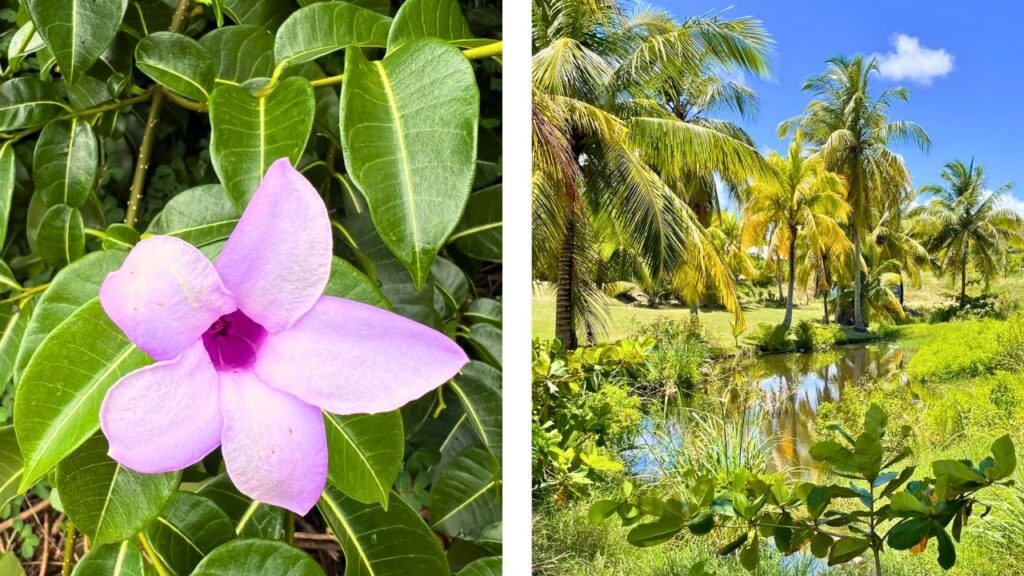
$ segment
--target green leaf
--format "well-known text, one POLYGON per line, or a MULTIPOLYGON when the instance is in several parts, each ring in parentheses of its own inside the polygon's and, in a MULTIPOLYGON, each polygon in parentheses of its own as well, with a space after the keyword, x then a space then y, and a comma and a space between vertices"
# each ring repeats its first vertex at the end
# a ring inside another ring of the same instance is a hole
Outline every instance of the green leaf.
POLYGON ((485 261, 502 262, 502 186, 499 184, 471 194, 461 221, 454 232, 447 241, 465 255, 485 261))
POLYGON ((915 496, 908 492, 904 491, 893 494, 890 498, 890 503, 891 509, 897 512, 910 512, 925 513, 927 509, 915 496))
POLYGON ((36 188, 47 206, 65 204, 79 208, 86 200, 95 187, 98 163, 98 144, 90 124, 77 118, 50 123, 43 129, 36 144, 33 160, 33 178, 36 188))
POLYGON ((26 300, 20 305, 14 303, 0 304, 0 396, 5 391, 14 373, 15 364, 20 344, 24 336, 26 328, 32 315, 33 305, 32 300, 26 300))
POLYGON ((57 466, 57 483, 65 513, 97 545, 114 543, 131 538, 157 517, 174 493, 180 480, 181 472, 162 474, 140 474, 124 467, 107 456, 108 444, 102 434, 97 434, 83 444, 57 466))
POLYGON ((222 0, 222 9, 231 19, 240 24, 247 25, 256 25, 272 31, 276 30, 284 20, 294 9, 294 5, 288 0, 222 0))
POLYGON ((70 317, 83 306, 98 297, 99 287, 107 275, 120 267, 127 255, 122 252, 95 252, 87 255, 61 270, 54 278, 49 287, 38 300, 22 341, 15 365, 15 379, 19 380, 31 358, 41 343, 55 328, 70 317))
POLYGON ((401 414, 397 411, 376 414, 359 414, 343 416, 324 413, 329 455, 328 478, 330 482, 348 496, 366 504, 379 503, 388 509, 388 496, 402 466, 405 445, 401 414))
POLYGON ((215 170, 235 206, 241 210, 248 202, 271 163, 282 157, 288 157, 294 166, 302 153, 312 128, 315 109, 313 90, 305 78, 293 77, 284 80, 267 96, 257 98, 239 86, 221 86, 214 91, 210 98, 209 111, 212 132, 210 146, 211 159, 215 170))
POLYGON ((636 525, 628 532, 627 537, 628 542, 634 546, 641 547, 648 547, 661 544, 670 540, 682 531, 684 524, 681 519, 675 516, 666 516, 651 522, 636 525))
POLYGON ((54 266, 64 266, 82 257, 85 252, 85 243, 84 226, 81 213, 77 208, 64 204, 57 204, 48 209, 42 219, 37 238, 37 243, 40 257, 47 263, 54 266))
POLYGON ((10 221, 10 214, 16 177, 16 161, 14 151, 10 141, 0 145, 0 248, 5 244, 10 221))
POLYGON ((113 40, 127 8, 129 0, 26 0, 26 7, 36 27, 55 57, 68 84, 75 84, 107 48, 113 40))
POLYGON ((924 537, 928 536, 932 523, 931 518, 914 518, 901 521, 890 529, 887 540, 889 547, 895 550, 906 550, 919 544, 924 537))
POLYGON ((177 492, 154 522, 146 529, 146 533, 156 553, 164 564, 177 576, 185 576, 198 573, 193 571, 197 564, 212 552, 235 538, 235 525, 217 505, 206 497, 186 492, 177 492))
POLYGON ((852 537, 844 537, 835 542, 829 555, 828 565, 833 566, 847 562, 862 555, 869 547, 870 543, 867 539, 852 537))
POLYGON ((598 525, 617 511, 620 505, 619 502, 611 500, 598 500, 592 504, 588 511, 588 521, 590 525, 594 526, 598 525))
POLYGON ((260 540, 237 540, 216 549, 197 566, 191 576, 323 576, 324 572, 308 553, 279 542, 260 540))
POLYGON ((823 558, 827 557, 834 542, 833 538, 825 534, 817 533, 812 538, 810 548, 812 555, 817 558, 823 558))
POLYGON ((827 462, 837 469, 846 472, 858 473, 860 470, 854 457, 854 453, 844 446, 834 441, 817 442, 811 447, 810 452, 811 457, 815 460, 827 462))
POLYGON ((716 552, 721 556, 726 556, 734 552, 748 540, 749 536, 749 532, 743 532, 742 534, 722 547, 716 552))
POLYGON ((756 538, 740 551, 739 558, 739 562, 742 567, 751 572, 756 570, 760 561, 760 547, 757 539, 756 538))
POLYGON ((207 184, 184 190, 170 199, 159 214, 153 219, 146 232, 150 234, 176 236, 198 247, 202 247, 227 239, 240 218, 241 214, 228 197, 224 187, 218 184, 207 184))
POLYGON ((495 475, 493 458, 486 449, 478 446, 467 449, 443 468, 432 486, 431 518, 433 527, 453 537, 473 540, 486 527, 501 518, 499 487, 500 477, 495 475))
POLYGON ((1016 467, 1016 460, 1014 443, 1008 435, 1004 435, 996 440, 991 447, 991 451, 995 459, 995 465, 989 469, 989 479, 994 481, 1009 477, 1014 471, 1016 467))
POLYGON ((943 569, 948 570, 952 568, 956 562, 956 551, 953 543, 948 534, 940 527, 936 526, 931 534, 936 538, 938 545, 938 563, 943 569))
POLYGON ((116 223, 109 226, 105 232, 106 236, 102 242, 104 250, 129 250, 142 239, 140 233, 132 227, 121 223, 116 223))
POLYGON ((376 504, 364 504, 345 496, 334 487, 328 485, 317 506, 341 545, 346 561, 346 576, 397 576, 414 573, 420 576, 449 576, 448 564, 438 540, 416 512, 400 498, 394 498, 387 510, 376 504))
POLYGON ((60 100, 51 83, 45 83, 33 77, 16 77, 0 84, 0 132, 5 132, 42 126, 67 109, 66 105, 60 100))
POLYGON ((469 422, 477 436, 500 463, 502 455, 502 410, 501 373, 487 364, 472 360, 461 371, 449 385, 458 397, 464 409, 469 422))
POLYGON ((955 460, 941 460, 934 461, 932 465, 935 476, 947 475, 957 480, 971 482, 983 482, 985 478, 962 462, 955 460))
POLYGON ((214 83, 215 71, 212 58, 201 43, 185 35, 167 31, 162 31, 148 35, 139 42, 136 49, 136 64, 141 71, 160 84, 179 94, 196 101, 205 102, 209 99, 209 93, 214 83))
POLYGON ((474 38, 467 22, 461 11, 457 0, 407 0, 397 12, 388 39, 388 50, 393 50, 405 43, 420 38, 438 38, 444 40, 458 41, 474 38))
POLYGON ((486 323, 500 328, 502 324, 502 306, 500 301, 488 298, 477 298, 472 301, 463 313, 463 317, 469 324, 486 323))
POLYGON ((327 285, 324 291, 325 295, 349 299, 379 307, 388 310, 392 309, 391 305, 378 286, 368 277, 347 261, 335 256, 332 260, 331 271, 327 285))
POLYGON ((709 533, 714 527, 714 514, 709 509, 699 514, 687 522, 687 527, 693 534, 702 535, 709 533))
POLYGON ((871 404, 865 414, 864 430, 876 438, 880 439, 884 436, 887 423, 887 417, 884 411, 876 404, 871 404))
POLYGON ((13 426, 0 427, 0 508, 4 507, 11 499, 23 492, 18 487, 23 469, 22 458, 13 426))
POLYGON ((479 323, 481 324, 473 324, 470 328, 468 338, 469 342, 482 360, 495 367, 501 370, 502 352, 502 330, 490 324, 479 323))
POLYGON ((276 540, 284 539, 285 533, 285 521, 286 511, 278 507, 254 501, 240 493, 225 472, 203 484, 197 494, 207 497, 223 510, 235 525, 235 533, 241 537, 251 537, 276 540))
POLYGON ((391 18, 347 2, 320 2, 300 9, 291 14, 277 31, 274 49, 277 66, 286 67, 312 61, 331 52, 349 47, 383 47, 387 45, 388 33, 391 26, 391 18))
POLYGON ((25 490, 94 434, 99 427, 98 412, 107 390, 124 375, 151 362, 150 358, 126 339, 119 329, 108 319, 97 298, 79 309, 47 336, 28 364, 18 384, 14 406, 14 421, 25 462, 25 472, 19 492, 25 490))
POLYGON ((108 544, 92 548, 75 566, 72 576, 144 576, 145 572, 142 554, 138 548, 133 542, 127 540, 117 544, 108 544))
POLYGON ((360 50, 346 50, 346 77, 342 87, 341 131, 348 173, 364 194, 375 226, 385 244, 409 271, 417 288, 424 285, 435 256, 459 221, 469 195, 476 160, 479 93, 472 67, 458 49, 437 40, 416 40, 389 54, 382 62, 369 62, 360 50), (444 84, 430 79, 444 77, 444 84))
POLYGON ((0 555, 0 573, 4 576, 26 576, 18 557, 15 552, 7 552, 7 553, 0 555))
POLYGON ((274 36, 263 27, 257 26, 238 25, 222 27, 203 36, 200 42, 212 58, 215 78, 240 84, 254 78, 269 78, 273 71, 274 36))
POLYGON ((457 576, 502 576, 502 556, 493 556, 475 560, 467 565, 457 573, 457 576))

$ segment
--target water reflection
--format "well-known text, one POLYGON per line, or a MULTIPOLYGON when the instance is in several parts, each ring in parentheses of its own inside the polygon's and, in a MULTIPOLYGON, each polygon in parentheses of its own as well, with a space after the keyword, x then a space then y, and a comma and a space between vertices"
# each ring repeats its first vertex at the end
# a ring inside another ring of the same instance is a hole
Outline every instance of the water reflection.
POLYGON ((809 457, 809 450, 813 441, 814 423, 819 406, 839 400, 847 387, 884 378, 901 377, 910 355, 897 344, 877 344, 845 347, 822 353, 771 355, 757 357, 743 367, 749 382, 756 382, 771 413, 763 433, 776 435, 779 441, 774 454, 774 469, 779 470, 805 469, 812 470, 822 469, 809 457))

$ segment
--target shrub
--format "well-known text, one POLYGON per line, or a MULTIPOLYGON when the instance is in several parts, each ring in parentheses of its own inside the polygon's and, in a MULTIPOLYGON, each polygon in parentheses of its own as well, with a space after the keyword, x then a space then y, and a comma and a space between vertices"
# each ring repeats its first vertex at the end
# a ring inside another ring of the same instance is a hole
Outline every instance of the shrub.
POLYGON ((791 352, 795 350, 795 346, 792 340, 789 339, 787 330, 782 325, 774 325, 763 323, 758 325, 751 335, 746 341, 759 352, 791 352))
POLYGON ((911 358, 907 368, 910 379, 916 383, 938 382, 965 379, 992 373, 999 364, 1004 347, 1000 342, 1001 335, 1006 329, 1006 323, 989 319, 952 323, 940 331, 911 358))
POLYGON ((666 319, 660 319, 644 328, 643 334, 636 334, 636 338, 645 337, 652 338, 655 342, 647 361, 646 383, 643 387, 644 391, 660 398, 670 398, 681 392, 691 391, 702 381, 702 374, 715 357, 721 356, 722 352, 711 343, 708 336, 696 321, 682 321, 666 319))

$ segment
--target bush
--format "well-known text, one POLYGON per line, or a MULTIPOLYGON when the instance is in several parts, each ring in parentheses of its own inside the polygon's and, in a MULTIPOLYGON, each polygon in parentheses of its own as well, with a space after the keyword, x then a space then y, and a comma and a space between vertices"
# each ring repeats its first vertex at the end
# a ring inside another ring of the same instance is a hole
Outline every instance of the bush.
POLYGON ((646 337, 654 340, 655 344, 648 357, 646 381, 643 387, 644 391, 660 398, 670 398, 680 393, 694 390, 701 381, 703 373, 715 357, 721 356, 722 351, 712 344, 708 336, 701 328, 699 322, 660 319, 644 328, 643 334, 637 334, 635 338, 646 337))
POLYGON ((766 353, 809 352, 828 349, 845 340, 845 334, 839 325, 833 324, 823 326, 809 320, 802 320, 787 331, 781 325, 759 324, 751 336, 747 337, 747 342, 759 352, 766 353))
POLYGON ((758 325, 752 334, 747 339, 748 343, 759 352, 791 352, 795 350, 795 346, 793 341, 789 339, 788 331, 782 325, 774 325, 763 323, 758 325))

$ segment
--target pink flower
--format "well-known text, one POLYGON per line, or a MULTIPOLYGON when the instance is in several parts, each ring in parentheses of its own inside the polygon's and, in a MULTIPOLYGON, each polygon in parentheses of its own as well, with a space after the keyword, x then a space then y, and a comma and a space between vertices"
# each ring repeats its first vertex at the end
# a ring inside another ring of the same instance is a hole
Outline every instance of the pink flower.
POLYGON ((237 488, 253 499, 305 514, 315 505, 325 485, 328 459, 322 410, 338 414, 374 413, 394 410, 451 379, 468 360, 461 348, 441 333, 393 313, 358 302, 322 295, 331 270, 332 232, 325 205, 308 181, 283 158, 270 168, 214 265, 194 246, 174 237, 154 236, 136 244, 119 270, 106 277, 99 294, 104 310, 131 341, 157 361, 125 376, 108 391, 100 411, 101 427, 109 442, 111 458, 141 473, 159 473, 187 468, 221 445, 228 473, 237 488))

